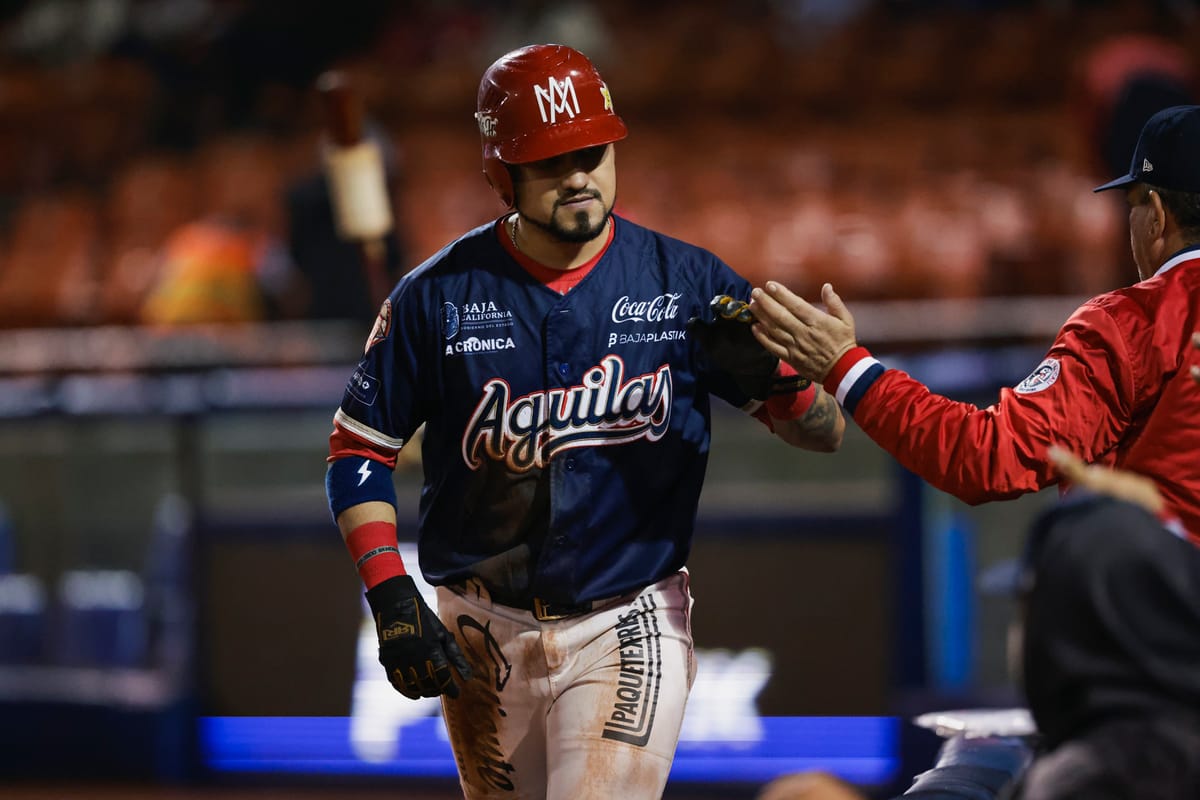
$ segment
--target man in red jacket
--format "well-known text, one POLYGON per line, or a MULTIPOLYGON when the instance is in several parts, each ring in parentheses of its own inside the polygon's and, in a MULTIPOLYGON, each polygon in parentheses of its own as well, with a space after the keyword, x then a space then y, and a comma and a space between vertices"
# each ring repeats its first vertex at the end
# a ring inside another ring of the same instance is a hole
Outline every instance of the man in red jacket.
POLYGON ((1018 386, 1002 390, 999 402, 985 409, 939 396, 900 370, 888 369, 856 342, 853 318, 829 283, 821 288, 827 314, 775 282, 754 290, 755 333, 761 343, 807 378, 824 383, 863 430, 906 467, 936 487, 972 504, 1018 496, 1057 483, 1058 477, 1046 453, 1056 443, 1086 461, 1126 469, 1150 478, 1162 493, 1168 515, 1177 517, 1196 544, 1200 539, 1200 427, 1196 424, 1198 396, 1189 376, 1191 332, 1200 329, 1200 106, 1176 106, 1157 113, 1145 124, 1128 174, 1096 190, 1123 189, 1128 203, 1131 246, 1141 280, 1132 286, 1096 297, 1079 308, 1063 326, 1044 360, 1018 386))
POLYGON ((971 503, 1010 498, 1068 479, 1081 487, 1036 522, 1025 558, 1023 684, 1045 747, 1014 796, 1027 800, 1076 797, 1149 798, 1195 797, 1200 787, 1200 669, 1200 404, 1192 333, 1200 328, 1200 106, 1175 106, 1153 115, 1142 129, 1128 174, 1096 189, 1123 189, 1129 206, 1130 241, 1140 280, 1136 285, 1095 297, 1069 317, 1044 359, 1028 377, 985 410, 935 394, 901 371, 886 368, 856 341, 853 317, 828 283, 821 288, 827 314, 775 282, 753 292, 754 333, 766 349, 788 362, 803 377, 822 382, 866 433, 910 470, 940 489, 971 503), (1119 474, 1122 492, 1112 492, 1112 476, 1087 465, 1114 466, 1141 476, 1119 474), (1087 493, 1104 490, 1130 502, 1087 493))

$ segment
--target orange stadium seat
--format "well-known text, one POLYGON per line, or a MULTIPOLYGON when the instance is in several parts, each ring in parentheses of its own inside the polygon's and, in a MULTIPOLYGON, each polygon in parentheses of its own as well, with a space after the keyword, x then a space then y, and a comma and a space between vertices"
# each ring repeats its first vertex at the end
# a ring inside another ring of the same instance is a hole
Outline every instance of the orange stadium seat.
POLYGON ((108 238, 105 250, 99 304, 103 321, 133 323, 138 319, 139 309, 158 272, 160 260, 159 252, 171 232, 193 217, 199 204, 193 171, 188 163, 180 157, 150 155, 136 160, 121 169, 112 182, 107 195, 108 238))
POLYGON ((25 202, 17 212, 7 249, 0 265, 0 326, 15 327, 75 324, 93 321, 97 283, 98 214, 95 201, 82 191, 65 191, 33 198, 25 202))
POLYGON ((113 165, 145 149, 149 143, 155 86, 153 79, 144 66, 132 61, 115 59, 99 60, 69 64, 50 72, 53 122, 47 132, 56 151, 62 173, 77 179, 101 181, 110 173, 113 165))

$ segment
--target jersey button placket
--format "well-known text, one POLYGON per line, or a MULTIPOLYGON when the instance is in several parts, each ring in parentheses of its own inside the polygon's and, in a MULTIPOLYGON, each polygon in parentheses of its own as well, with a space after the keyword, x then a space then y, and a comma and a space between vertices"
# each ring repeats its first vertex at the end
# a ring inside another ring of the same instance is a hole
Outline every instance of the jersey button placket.
MULTIPOLYGON (((546 363, 549 368, 548 385, 556 385, 564 390, 569 390, 572 385, 571 379, 572 369, 570 362, 571 347, 568 343, 574 341, 578 334, 571 324, 572 320, 569 309, 561 309, 549 318, 546 333, 546 341, 548 349, 546 363), (561 346, 554 346, 561 341, 561 346)), ((553 475, 551 493, 555 494, 554 483, 564 478, 567 473, 574 473, 576 466, 576 459, 572 457, 560 457, 551 458, 550 467, 553 475)), ((570 537, 563 533, 559 532, 552 534, 548 540, 555 548, 567 549, 571 546, 570 537)))

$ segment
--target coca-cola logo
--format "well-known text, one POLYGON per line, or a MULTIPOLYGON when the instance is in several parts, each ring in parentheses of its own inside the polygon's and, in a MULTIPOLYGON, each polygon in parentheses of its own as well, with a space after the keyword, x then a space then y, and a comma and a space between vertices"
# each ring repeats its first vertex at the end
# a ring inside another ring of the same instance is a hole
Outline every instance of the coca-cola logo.
POLYGON ((623 295, 614 305, 611 314, 611 318, 614 323, 637 322, 660 322, 676 318, 680 309, 677 302, 682 293, 668 293, 646 300, 635 300, 623 295))

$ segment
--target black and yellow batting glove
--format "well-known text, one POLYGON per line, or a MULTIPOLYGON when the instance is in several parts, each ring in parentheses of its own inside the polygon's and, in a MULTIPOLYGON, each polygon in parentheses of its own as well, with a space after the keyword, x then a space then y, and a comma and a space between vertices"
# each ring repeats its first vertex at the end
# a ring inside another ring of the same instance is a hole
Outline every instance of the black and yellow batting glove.
POLYGON ((795 375, 779 376, 779 359, 765 350, 755 338, 750 328, 754 319, 748 303, 726 295, 717 295, 710 302, 705 315, 690 318, 687 323, 688 336, 699 345, 704 365, 709 369, 727 374, 746 395, 758 400, 765 400, 772 395, 798 391, 807 387, 809 382, 795 375))
POLYGON ((458 672, 458 680, 465 681, 472 678, 471 668, 454 638, 422 598, 412 578, 406 574, 387 579, 367 591, 366 596, 374 617, 379 641, 379 660, 386 670, 389 680, 397 691, 412 699, 445 695, 455 699, 459 694, 459 686, 454 671, 458 672))

